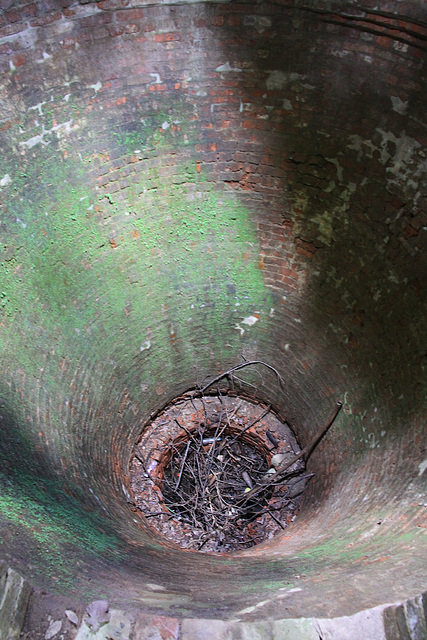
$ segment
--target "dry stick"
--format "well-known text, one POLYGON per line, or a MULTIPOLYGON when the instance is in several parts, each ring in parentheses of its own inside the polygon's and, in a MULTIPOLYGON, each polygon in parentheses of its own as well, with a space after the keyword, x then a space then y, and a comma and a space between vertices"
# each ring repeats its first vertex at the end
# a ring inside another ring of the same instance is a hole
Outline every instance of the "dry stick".
MULTIPOLYGON (((190 401, 192 405, 196 412, 196 416, 198 423, 198 425, 196 430, 197 432, 200 436, 201 442, 203 438, 203 433, 204 429, 201 429, 201 422, 198 416, 199 412, 199 409, 197 409, 196 405, 195 405, 193 396, 191 396, 190 399, 190 401)), ((203 407, 203 402, 202 405, 203 407)))
POLYGON ((178 418, 174 418, 174 420, 178 425, 181 429, 185 431, 189 437, 194 443, 197 447, 197 444, 190 431, 183 425, 176 419, 178 418))
POLYGON ((268 430, 266 431, 266 435, 269 440, 273 446, 273 448, 277 448, 278 446, 278 442, 272 433, 268 430))
POLYGON ((188 453, 191 444, 191 440, 188 440, 186 449, 183 457, 178 479, 176 483, 175 490, 176 491, 177 491, 180 485, 184 468, 188 453))
POLYGON ((255 487, 241 497, 236 504, 243 503, 257 495, 268 487, 275 483, 277 476, 282 474, 300 459, 304 458, 306 462, 314 449, 327 432, 334 422, 338 414, 342 407, 342 402, 337 402, 332 414, 327 422, 321 426, 312 441, 298 454, 289 461, 285 461, 278 465, 275 473, 272 479, 268 478, 261 481, 257 487, 255 487))
POLYGON ((229 415, 227 413, 227 418, 228 420, 233 419, 235 415, 240 408, 242 404, 242 400, 239 400, 239 401, 236 406, 229 415))
POLYGON ((258 418, 248 425, 242 430, 238 432, 234 438, 228 442, 229 445, 233 444, 237 439, 252 427, 256 424, 270 412, 271 406, 269 406, 258 418))
POLYGON ((142 466, 148 480, 149 480, 154 484, 152 485, 158 486, 158 483, 154 480, 151 477, 146 468, 145 463, 141 457, 136 453, 135 452, 134 456, 140 463, 142 466))
POLYGON ((235 375, 234 374, 233 378, 243 385, 249 386, 253 388, 256 392, 257 388, 255 384, 250 383, 235 375))
POLYGON ((267 508, 266 511, 274 521, 280 526, 283 531, 285 528, 278 518, 277 519, 273 513, 272 513, 270 509, 267 508))
POLYGON ((222 413, 222 407, 221 409, 218 424, 215 430, 215 433, 213 438, 213 442, 207 453, 207 464, 205 464, 204 472, 205 474, 205 481, 203 482, 200 476, 200 471, 199 474, 199 482, 202 488, 204 494, 207 484, 209 481, 209 474, 211 470, 212 466, 213 458, 215 452, 217 439, 220 437, 219 431, 221 427, 222 413))
POLYGON ((233 372, 237 371, 248 366, 253 366, 259 364, 265 366, 269 369, 275 373, 281 384, 283 384, 283 381, 280 375, 276 369, 270 365, 262 361, 254 360, 256 361, 247 361, 233 367, 216 377, 201 389, 200 392, 202 394, 211 386, 217 382, 219 382, 222 378, 227 377, 233 374, 233 372))

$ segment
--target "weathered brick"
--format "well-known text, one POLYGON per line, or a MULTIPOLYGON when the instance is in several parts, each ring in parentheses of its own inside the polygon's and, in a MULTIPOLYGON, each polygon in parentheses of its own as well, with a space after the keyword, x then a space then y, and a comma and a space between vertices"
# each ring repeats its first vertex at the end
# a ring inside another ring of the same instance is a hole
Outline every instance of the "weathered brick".
POLYGON ((190 619, 184 619, 181 624, 181 628, 182 640, 229 640, 229 636, 228 633, 230 625, 228 623, 218 620, 190 619))
POLYGON ((108 13, 100 13, 102 14, 97 14, 84 18, 80 20, 80 24, 82 28, 90 27, 90 28, 104 25, 111 22, 112 16, 108 13))
POLYGON ((108 36, 108 32, 107 28, 103 27, 95 29, 94 29, 90 31, 91 35, 94 40, 107 38, 108 36))
POLYGON ((219 27, 224 25, 225 20, 224 16, 220 16, 222 15, 218 16, 214 16, 210 19, 210 23, 214 26, 218 26, 219 27))
POLYGON ((135 24, 127 24, 125 28, 125 33, 130 34, 132 34, 137 33, 140 29, 139 25, 135 24))
POLYGON ((15 67, 19 67, 26 63, 26 55, 22 53, 19 53, 12 56, 12 62, 15 67))
POLYGON ((35 2, 33 2, 33 3, 25 5, 26 6, 22 7, 21 11, 23 18, 33 18, 40 14, 40 6, 35 2))
POLYGON ((122 22, 129 22, 142 19, 144 16, 144 10, 141 8, 137 8, 135 9, 128 9, 115 12, 115 16, 117 21, 122 22))
POLYGON ((405 603, 405 612, 408 629, 412 640, 425 640, 427 637, 427 620, 424 607, 423 595, 408 599, 405 603))
POLYGON ((45 26, 50 24, 62 18, 62 13, 58 11, 57 12, 49 14, 50 15, 41 16, 30 21, 31 26, 34 27, 45 26))
MULTIPOLYGON (((16 34, 26 29, 26 25, 20 22, 16 22, 18 23, 6 24, 4 26, 0 27, 0 38, 1 38, 16 34)), ((1 21, 0 24, 1 26, 1 21)))
POLYGON ((123 34, 124 28, 123 26, 117 25, 111 25, 109 26, 108 27, 108 31, 111 37, 116 37, 123 34))
POLYGON ((177 41, 181 40, 181 35, 178 33, 162 33, 154 36, 154 38, 155 42, 160 43, 170 42, 177 41))
POLYGON ((19 10, 15 9, 11 9, 11 10, 5 12, 5 17, 8 22, 12 23, 20 21, 22 18, 21 12, 19 10))

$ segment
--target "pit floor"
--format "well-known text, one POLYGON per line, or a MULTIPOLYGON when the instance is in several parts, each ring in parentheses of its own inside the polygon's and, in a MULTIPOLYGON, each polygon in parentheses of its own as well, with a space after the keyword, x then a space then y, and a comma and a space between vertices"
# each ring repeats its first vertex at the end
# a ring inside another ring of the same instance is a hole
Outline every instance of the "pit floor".
MULTIPOLYGON (((246 464, 246 471, 252 472, 248 457, 264 460, 263 472, 273 475, 276 462, 300 453, 300 448, 292 431, 266 404, 250 402, 240 397, 220 394, 200 397, 184 396, 172 403, 146 427, 137 444, 130 464, 131 510, 143 516, 144 524, 178 547, 209 553, 230 553, 243 550, 270 539, 294 520, 301 504, 307 479, 304 475, 304 462, 300 460, 290 467, 291 477, 272 489, 270 494, 256 506, 260 515, 236 521, 235 510, 232 506, 234 497, 224 493, 230 485, 230 481, 235 483, 236 493, 245 491, 245 472, 242 464, 246 464), (171 479, 171 460, 179 458, 175 463, 174 489, 178 484, 182 504, 188 505, 193 484, 199 483, 200 467, 209 467, 208 477, 200 479, 202 508, 198 499, 198 520, 192 511, 191 517, 181 509, 173 508, 167 498, 167 481, 171 479), (199 448, 198 470, 190 468, 190 463, 195 464, 194 457, 187 456, 188 446, 204 443, 199 448)), ((251 479, 246 472, 247 492, 262 475, 253 471, 251 479)))

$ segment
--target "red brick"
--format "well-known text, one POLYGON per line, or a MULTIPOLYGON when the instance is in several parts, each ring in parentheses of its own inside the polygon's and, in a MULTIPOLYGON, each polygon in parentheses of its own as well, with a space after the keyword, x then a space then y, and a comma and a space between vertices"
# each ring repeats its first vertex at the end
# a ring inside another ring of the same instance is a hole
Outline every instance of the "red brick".
POLYGON ((391 41, 390 37, 382 36, 377 36, 376 38, 376 42, 379 46, 384 47, 389 47, 391 43, 391 41))
POLYGON ((117 8, 117 3, 113 0, 102 0, 96 4, 101 10, 113 10, 117 8))
POLYGON ((71 18, 75 16, 77 12, 77 9, 72 7, 70 8, 64 8, 63 13, 63 15, 67 18, 71 18))
POLYGON ((424 49, 412 47, 410 46, 408 50, 408 54, 410 54, 413 58, 418 59, 422 59, 424 55, 424 49))
POLYGON ((108 31, 111 37, 115 37, 120 35, 123 33, 124 29, 124 27, 123 26, 115 25, 111 25, 108 27, 108 31))
POLYGON ((181 34, 169 32, 171 33, 157 34, 155 37, 155 42, 161 43, 165 42, 178 41, 182 39, 180 35, 181 34))
POLYGON ((7 24, 2 28, 0 28, 0 38, 18 33, 26 29, 26 27, 25 23, 15 23, 11 24, 7 24))
POLYGON ((135 8, 137 9, 122 10, 115 13, 117 21, 121 22, 125 22, 142 19, 144 14, 143 8, 135 8))
POLYGON ((33 18, 39 15, 39 7, 36 3, 32 3, 25 6, 21 9, 22 15, 25 18, 33 18))
POLYGON ((32 27, 40 26, 44 26, 53 23, 53 22, 61 19, 62 18, 62 14, 61 12, 57 12, 46 16, 37 18, 31 21, 30 23, 32 27))
POLYGON ((17 67, 21 66, 26 62, 26 58, 25 54, 21 53, 17 53, 19 54, 15 54, 12 58, 12 62, 15 67, 17 67))
POLYGON ((128 24, 125 28, 125 33, 130 34, 137 33, 139 30, 139 26, 135 24, 128 24))
POLYGON ((224 16, 220 15, 222 16, 213 16, 210 21, 213 26, 223 26, 225 21, 225 20, 224 16))
POLYGON ((22 18, 21 14, 18 10, 14 9, 5 12, 5 16, 8 22, 12 23, 20 21, 22 18))
POLYGON ((105 27, 101 27, 92 31, 92 35, 93 39, 102 39, 108 36, 108 32, 106 28, 105 27))
POLYGON ((239 26, 241 23, 241 16, 237 15, 235 16, 228 16, 226 21, 226 25, 230 27, 231 25, 232 27, 239 26))

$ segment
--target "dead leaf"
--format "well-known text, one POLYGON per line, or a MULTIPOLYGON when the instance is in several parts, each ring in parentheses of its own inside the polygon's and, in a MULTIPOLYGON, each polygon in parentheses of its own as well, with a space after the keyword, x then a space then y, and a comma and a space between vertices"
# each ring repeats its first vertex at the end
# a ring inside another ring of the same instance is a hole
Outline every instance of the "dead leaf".
POLYGON ((70 622, 76 626, 78 626, 79 621, 78 617, 74 611, 70 610, 66 610, 65 613, 66 616, 70 622))
POLYGON ((93 633, 97 632, 102 624, 108 623, 110 619, 109 608, 109 602, 105 600, 93 601, 87 608, 86 612, 88 616, 86 619, 86 623, 90 626, 93 633))
POLYGON ((62 621, 60 620, 52 620, 50 623, 48 628, 45 634, 45 640, 49 640, 52 638, 61 630, 62 626, 62 621))

